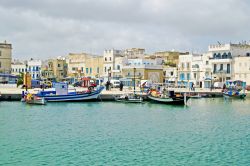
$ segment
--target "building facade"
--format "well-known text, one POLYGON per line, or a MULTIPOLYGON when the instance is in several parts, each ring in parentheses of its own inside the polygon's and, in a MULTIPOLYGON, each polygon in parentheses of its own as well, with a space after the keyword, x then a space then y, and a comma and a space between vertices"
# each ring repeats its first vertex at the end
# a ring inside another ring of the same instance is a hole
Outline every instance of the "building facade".
POLYGON ((12 45, 7 43, 6 40, 4 43, 0 43, 0 73, 11 73, 11 69, 12 53, 12 45))
POLYGON ((31 76, 31 79, 40 79, 41 77, 41 72, 42 62, 41 60, 37 60, 31 59, 27 62, 28 66, 28 71, 31 76))

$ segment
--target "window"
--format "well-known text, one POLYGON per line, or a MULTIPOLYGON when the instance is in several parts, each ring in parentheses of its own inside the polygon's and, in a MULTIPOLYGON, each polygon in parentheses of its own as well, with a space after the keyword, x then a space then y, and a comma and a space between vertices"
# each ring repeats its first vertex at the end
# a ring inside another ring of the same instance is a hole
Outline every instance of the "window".
MULTIPOLYGON (((246 53, 246 56, 250 56, 250 53, 246 53)), ((1 52, 0 55, 1 57, 1 52)))
POLYGON ((60 64, 58 64, 58 67, 60 67, 60 64))
POLYGON ((90 75, 92 72, 92 68, 90 68, 90 75))
POLYGON ((227 73, 230 73, 230 64, 227 64, 227 73))
POLYGON ((97 73, 99 73, 99 67, 97 67, 97 73))
POLYGON ((206 61, 206 65, 209 65, 209 61, 206 61))
POLYGON ((0 69, 1 67, 1 61, 0 63, 0 69))
POLYGON ((185 79, 185 75, 186 74, 182 73, 180 75, 180 80, 184 80, 185 79))
POLYGON ((181 67, 184 68, 184 63, 183 64, 182 62, 181 67))
POLYGON ((170 75, 173 76, 174 72, 172 71, 171 70, 170 75))
POLYGON ((105 61, 107 61, 107 58, 105 56, 105 61))
POLYGON ((130 76, 130 72, 129 71, 127 75, 130 76))
POLYGON ((107 68, 105 66, 104 71, 107 72, 107 68))
POLYGON ((187 80, 190 80, 190 73, 187 73, 187 80))
POLYGON ((196 79, 197 75, 198 74, 194 73, 194 79, 196 79))
POLYGON ((86 72, 88 75, 88 68, 86 68, 86 72))
POLYGON ((75 71, 75 67, 72 67, 72 71, 75 71))
POLYGON ((187 65, 188 70, 190 66, 188 62, 187 65))
POLYGON ((81 66, 81 71, 84 72, 84 68, 82 67, 81 66))
POLYGON ((0 57, 2 53, 1 52, 0 50, 0 57))
POLYGON ((220 64, 220 69, 222 72, 223 68, 223 64, 220 64))
POLYGON ((109 59, 111 62, 111 57, 109 59))
POLYGON ((120 70, 120 65, 117 65, 117 70, 120 70))
POLYGON ((214 64, 213 73, 217 72, 216 71, 217 66, 218 65, 214 64))

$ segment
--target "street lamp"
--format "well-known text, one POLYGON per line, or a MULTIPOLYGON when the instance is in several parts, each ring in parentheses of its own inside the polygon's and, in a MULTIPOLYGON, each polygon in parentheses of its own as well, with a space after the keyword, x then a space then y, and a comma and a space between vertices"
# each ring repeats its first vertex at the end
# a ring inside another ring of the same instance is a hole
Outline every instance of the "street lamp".
POLYGON ((134 94, 135 92, 135 76, 136 68, 134 68, 134 94))
POLYGON ((26 70, 25 79, 25 83, 26 93, 28 88, 27 87, 27 72, 28 74, 27 70, 28 71, 27 67, 28 69, 28 64, 26 64, 26 70))

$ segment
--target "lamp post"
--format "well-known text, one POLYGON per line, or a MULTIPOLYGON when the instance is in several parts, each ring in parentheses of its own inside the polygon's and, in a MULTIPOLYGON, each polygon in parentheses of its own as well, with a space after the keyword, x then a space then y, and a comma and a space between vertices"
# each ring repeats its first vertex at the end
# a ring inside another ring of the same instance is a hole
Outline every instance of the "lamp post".
POLYGON ((136 68, 134 66, 134 95, 135 93, 135 76, 136 68))
POLYGON ((213 72, 211 72, 211 86, 210 87, 212 92, 213 80, 213 72))
POLYGON ((26 93, 28 88, 27 87, 27 72, 28 74, 27 70, 28 71, 27 67, 28 69, 28 64, 26 64, 26 70, 25 79, 25 83, 26 93))

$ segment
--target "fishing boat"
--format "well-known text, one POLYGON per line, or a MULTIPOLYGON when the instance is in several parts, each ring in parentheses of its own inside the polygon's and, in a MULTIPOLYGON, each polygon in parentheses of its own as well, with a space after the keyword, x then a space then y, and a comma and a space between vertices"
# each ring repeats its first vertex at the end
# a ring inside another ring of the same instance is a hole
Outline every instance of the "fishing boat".
POLYGON ((246 96, 245 90, 246 86, 246 82, 239 80, 234 81, 228 80, 227 80, 223 87, 223 96, 227 98, 233 98, 244 99, 246 96))
POLYGON ((92 100, 96 100, 98 99, 100 94, 104 88, 103 86, 99 86, 95 91, 93 88, 94 87, 89 87, 87 91, 81 92, 69 92, 68 85, 69 84, 63 83, 55 83, 55 91, 41 91, 36 94, 36 96, 40 97, 44 97, 45 100, 49 102, 56 102, 75 101, 83 101, 92 100))
POLYGON ((132 103, 141 103, 143 102, 143 98, 139 95, 136 94, 135 89, 135 74, 136 68, 134 68, 134 79, 133 77, 134 83, 134 87, 133 85, 134 89, 133 94, 127 94, 118 96, 114 96, 115 100, 115 101, 119 102, 132 103))
POLYGON ((185 95, 187 94, 181 95, 183 94, 175 94, 175 92, 170 90, 168 94, 164 93, 157 92, 156 90, 151 90, 148 95, 148 97, 151 101, 159 103, 167 104, 178 105, 185 105, 189 98, 189 97, 185 95))
POLYGON ((46 103, 46 99, 45 101, 44 97, 38 97, 29 93, 26 95, 25 96, 22 100, 23 101, 28 104, 39 105, 45 105, 46 103))
POLYGON ((143 102, 143 98, 140 96, 139 96, 132 94, 124 94, 126 95, 114 96, 115 100, 115 101, 119 102, 134 103, 141 103, 143 102))

